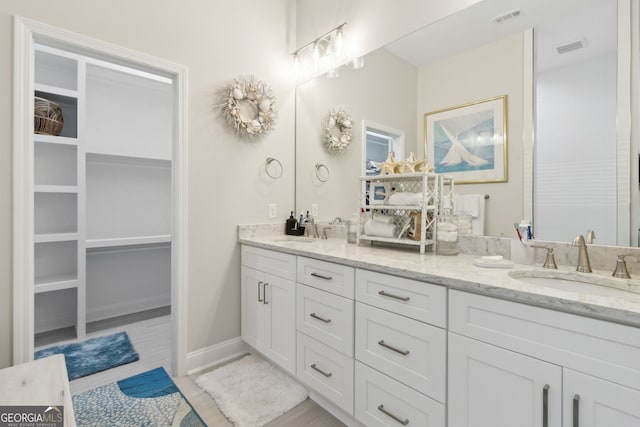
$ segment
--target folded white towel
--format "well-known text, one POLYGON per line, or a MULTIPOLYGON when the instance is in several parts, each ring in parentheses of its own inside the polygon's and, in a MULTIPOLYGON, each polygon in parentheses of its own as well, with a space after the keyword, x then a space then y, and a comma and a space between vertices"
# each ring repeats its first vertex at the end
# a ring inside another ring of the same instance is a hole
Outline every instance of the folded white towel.
POLYGON ((394 217, 389 215, 377 214, 378 215, 374 215, 372 219, 378 222, 389 224, 394 223, 395 218, 394 217))
POLYGON ((368 220, 364 225, 364 233, 369 236, 386 237, 397 237, 398 230, 396 225, 392 223, 390 224, 380 222, 373 220, 368 220))
POLYGON ((387 204, 391 205, 402 206, 420 206, 422 199, 422 193, 416 192, 394 192, 389 196, 387 204))

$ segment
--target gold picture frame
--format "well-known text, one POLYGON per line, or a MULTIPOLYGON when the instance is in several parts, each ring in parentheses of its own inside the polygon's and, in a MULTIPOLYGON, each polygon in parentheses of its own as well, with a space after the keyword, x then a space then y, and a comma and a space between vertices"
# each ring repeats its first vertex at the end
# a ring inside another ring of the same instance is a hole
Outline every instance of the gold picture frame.
POLYGON ((508 182, 507 133, 507 94, 435 111, 424 114, 425 151, 429 165, 433 167, 435 173, 445 174, 453 178, 456 184, 508 182))

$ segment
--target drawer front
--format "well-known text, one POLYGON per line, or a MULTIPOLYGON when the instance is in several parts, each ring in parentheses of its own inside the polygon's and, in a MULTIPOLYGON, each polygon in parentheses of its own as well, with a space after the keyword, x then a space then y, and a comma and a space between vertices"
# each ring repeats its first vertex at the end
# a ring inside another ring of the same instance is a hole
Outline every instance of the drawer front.
POLYGON ((242 245, 241 249, 242 265, 261 271, 291 280, 295 281, 296 269, 296 257, 292 255, 250 246, 242 245))
POLYGON ((297 281, 304 284, 323 290, 348 298, 354 299, 354 268, 328 262, 302 257, 298 257, 297 264, 297 281))
POLYGON ((356 360, 355 365, 355 418, 368 427, 376 427, 380 426, 397 427, 403 425, 426 427, 440 427, 445 426, 445 408, 443 404, 431 399, 361 363, 356 360))
POLYGON ((450 291, 449 327, 450 331, 586 373, 610 380, 640 390, 640 328, 636 328, 551 310, 458 291, 450 291))
POLYGON ((442 328, 446 328, 446 287, 369 271, 357 269, 356 274, 356 299, 361 302, 401 314, 442 328))
POLYGON ((446 334, 445 330, 357 302, 356 307, 356 341, 355 345, 356 359, 374 368, 440 402, 445 402, 446 360, 446 334))
POLYGON ((307 336, 303 333, 297 332, 297 375, 298 379, 328 399, 351 415, 353 415, 354 377, 354 364, 353 359, 307 336))
POLYGON ((353 300, 297 283, 296 321, 297 329, 311 337, 353 358, 354 346, 353 342, 354 324, 354 304, 353 300))

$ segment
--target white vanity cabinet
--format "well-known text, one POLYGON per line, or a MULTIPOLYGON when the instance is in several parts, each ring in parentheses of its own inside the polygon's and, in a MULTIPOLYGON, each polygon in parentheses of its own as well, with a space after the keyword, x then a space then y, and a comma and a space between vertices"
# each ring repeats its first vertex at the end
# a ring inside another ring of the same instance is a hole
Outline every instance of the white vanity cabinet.
POLYGON ((299 256, 297 260, 297 290, 296 313, 297 343, 297 378, 350 415, 353 416, 354 388, 354 268, 337 264, 299 256))
POLYGON ((505 426, 615 426, 628 427, 640 425, 640 329, 521 304, 450 290, 448 393, 449 427, 478 425, 505 426))
POLYGON ((435 285, 359 269, 356 273, 356 310, 355 333, 356 375, 355 415, 358 420, 368 426, 395 426, 399 424, 435 427, 445 425, 446 379, 446 288, 435 285))
POLYGON ((242 339, 282 368, 295 375, 296 369, 295 291, 295 270, 296 260, 295 256, 258 248, 250 247, 242 245, 241 295, 241 327, 242 339))

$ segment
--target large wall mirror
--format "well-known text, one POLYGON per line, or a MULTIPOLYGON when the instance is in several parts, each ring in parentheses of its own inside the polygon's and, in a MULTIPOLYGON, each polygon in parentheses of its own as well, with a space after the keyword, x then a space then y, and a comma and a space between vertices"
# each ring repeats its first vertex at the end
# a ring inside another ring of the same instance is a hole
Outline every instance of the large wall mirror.
POLYGON ((617 23, 619 15, 629 20, 630 0, 484 0, 468 8, 366 55, 363 68, 340 67, 336 72, 298 85, 296 97, 296 209, 300 211, 317 208, 319 219, 346 218, 359 210, 360 185, 358 178, 365 173, 367 128, 388 129, 400 135, 405 158, 413 151, 421 159, 425 154, 423 119, 424 113, 501 95, 508 95, 508 183, 459 185, 456 190, 461 193, 483 193, 488 195, 486 235, 512 237, 514 220, 533 217, 538 239, 567 241, 591 228, 595 231, 598 244, 637 245, 637 167, 637 148, 632 148, 628 121, 630 116, 630 23, 617 23), (330 110, 341 107, 352 116, 354 138, 350 148, 338 155, 328 153, 323 144, 325 122, 330 110), (329 180, 319 180, 316 171, 320 163, 329 171, 329 180))

